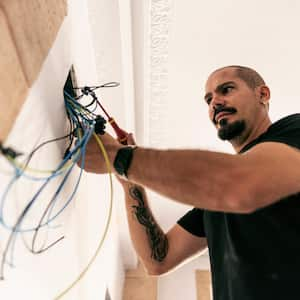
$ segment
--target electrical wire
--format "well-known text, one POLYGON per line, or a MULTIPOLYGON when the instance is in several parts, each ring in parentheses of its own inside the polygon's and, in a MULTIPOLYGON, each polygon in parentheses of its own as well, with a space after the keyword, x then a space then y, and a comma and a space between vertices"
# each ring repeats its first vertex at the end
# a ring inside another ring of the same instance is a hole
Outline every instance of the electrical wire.
POLYGON ((70 130, 68 134, 64 136, 43 142, 32 150, 23 162, 19 162, 17 158, 20 154, 10 148, 5 148, 0 141, 0 151, 9 162, 13 168, 13 176, 7 185, 0 199, 0 224, 5 228, 11 232, 4 248, 0 268, 0 279, 4 278, 4 268, 5 264, 12 266, 14 259, 15 246, 18 236, 28 232, 33 234, 30 248, 23 237, 23 241, 27 249, 34 254, 39 254, 44 252, 62 240, 64 236, 46 244, 46 239, 38 249, 36 244, 38 235, 42 227, 46 226, 50 227, 52 223, 66 208, 72 200, 77 191, 81 178, 84 167, 86 148, 88 142, 92 135, 93 135, 104 158, 109 176, 110 188, 110 198, 108 215, 103 233, 96 250, 86 266, 75 280, 54 299, 60 299, 70 291, 73 287, 79 283, 90 268, 100 251, 107 235, 112 213, 113 199, 113 191, 111 167, 109 161, 107 153, 101 140, 96 133, 104 133, 104 124, 106 121, 103 117, 95 113, 97 108, 100 107, 117 133, 118 137, 125 132, 120 129, 101 104, 93 90, 98 88, 115 87, 120 84, 116 82, 110 82, 99 86, 78 88, 83 94, 74 98, 64 90, 66 112, 70 125, 70 130), (12 188, 20 178, 25 178, 32 181, 42 181, 42 183, 33 196, 27 203, 13 225, 8 224, 4 217, 4 212, 7 198, 12 188), (56 142, 64 139, 69 139, 69 143, 62 160, 54 170, 41 170, 30 167, 29 164, 33 157, 41 148, 50 143, 56 142), (36 226, 25 227, 23 224, 25 219, 29 212, 34 206, 41 194, 51 181, 58 176, 63 176, 56 190, 52 196, 41 216, 36 226), (63 189, 76 163, 80 165, 80 172, 71 194, 62 206, 57 210, 58 197, 63 189), (92 100, 86 105, 81 104, 78 100, 84 96, 92 96, 92 100), (76 138, 74 147, 74 137, 76 138))
MULTIPOLYGON (((36 231, 41 227, 46 225, 50 223, 54 218, 48 217, 47 223, 41 224, 35 228, 31 228, 27 229, 21 228, 21 225, 30 208, 31 208, 42 191, 51 180, 64 170, 69 169, 62 182, 62 183, 52 199, 52 203, 54 203, 56 199, 72 169, 76 161, 75 161, 70 169, 67 165, 71 165, 69 161, 73 154, 77 153, 78 148, 82 146, 82 142, 84 142, 83 145, 86 145, 94 129, 94 123, 85 134, 84 138, 78 143, 73 150, 68 153, 64 159, 54 171, 52 171, 52 175, 45 179, 45 181, 34 196, 25 207, 14 226, 11 226, 6 223, 3 216, 3 212, 5 203, 5 199, 9 191, 13 185, 24 173, 25 169, 21 169, 15 168, 15 175, 9 183, 4 193, 1 198, 0 209, 0 221, 5 228, 11 230, 11 233, 9 237, 5 248, 3 252, 0 273, 2 279, 3 277, 4 269, 4 265, 7 261, 6 258, 10 247, 10 245, 12 249, 11 254, 13 251, 17 235, 19 232, 32 231, 32 230, 36 231)), ((1 144, 1 151, 10 161, 14 161, 17 155, 15 153, 12 149, 6 150, 1 144)), ((73 197, 77 189, 80 179, 80 177, 74 191, 64 207, 64 209, 73 197)), ((57 213, 56 213, 55 217, 61 213, 63 209, 62 209, 57 213)), ((32 151, 33 154, 36 151, 32 151)), ((81 129, 83 127, 80 125, 81 129)), ((31 155, 29 159, 33 156, 31 155)), ((11 265, 13 263, 8 263, 11 265)), ((13 257, 13 254, 10 255, 13 257)))
POLYGON ((111 221, 113 202, 113 190, 112 177, 111 168, 107 153, 105 149, 103 144, 100 139, 96 134, 93 134, 94 138, 95 138, 98 145, 102 152, 107 168, 109 176, 110 190, 111 192, 110 197, 109 210, 107 220, 105 226, 104 231, 94 254, 91 258, 86 266, 75 280, 64 290, 57 296, 53 300, 58 300, 63 298, 69 291, 81 281, 84 276, 88 271, 94 262, 100 252, 108 232, 109 226, 111 221))
MULTIPOLYGON (((86 132, 82 139, 66 157, 58 166, 51 176, 47 177, 45 181, 38 190, 33 197, 29 202, 29 209, 33 204, 34 202, 49 183, 53 178, 57 176, 56 171, 62 169, 66 163, 69 163, 69 159, 80 149, 83 147, 86 147, 86 145, 93 132, 93 127, 88 131, 86 132)), ((0 221, 3 226, 8 229, 14 231, 19 232, 18 228, 9 225, 4 221, 3 213, 5 202, 7 195, 15 182, 20 178, 22 174, 22 169, 20 174, 17 172, 15 176, 11 181, 7 187, 1 199, 0 204, 0 221)), ((63 210, 67 206, 64 206, 55 216, 51 218, 45 223, 40 226, 48 224, 58 216, 63 210)), ((80 153, 77 153, 78 156, 74 158, 73 166, 78 161, 80 153)), ((33 231, 37 228, 22 229, 23 232, 29 231, 33 231)), ((82 172, 81 170, 80 177, 81 177, 82 172)), ((66 203, 68 204, 71 200, 66 203)), ((77 191, 78 186, 76 186, 77 191)))

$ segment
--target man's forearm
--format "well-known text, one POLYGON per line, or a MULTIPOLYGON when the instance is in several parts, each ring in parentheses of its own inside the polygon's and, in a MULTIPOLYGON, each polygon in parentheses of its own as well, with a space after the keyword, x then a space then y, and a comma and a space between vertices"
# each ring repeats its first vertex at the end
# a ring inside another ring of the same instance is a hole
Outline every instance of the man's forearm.
POLYGON ((167 237, 156 222, 149 207, 145 191, 142 187, 128 182, 123 185, 126 201, 126 207, 130 232, 134 246, 140 258, 147 269, 150 269, 158 263, 162 262, 166 257, 168 250, 168 242, 167 237))
POLYGON ((233 194, 235 180, 241 182, 240 174, 240 170, 236 168, 237 164, 237 157, 232 155, 207 151, 191 150, 156 150, 141 148, 136 148, 131 165, 128 171, 128 178, 132 181, 147 187, 161 194, 180 202, 207 209, 226 211, 233 211, 235 204, 230 202, 229 195, 233 194))
MULTIPOLYGON (((257 159, 245 159, 243 155, 233 155, 209 151, 193 150, 158 150, 139 147, 134 150, 133 157, 129 156, 130 152, 126 149, 126 156, 121 150, 122 146, 109 135, 105 133, 101 139, 106 148, 110 162, 114 167, 114 172, 120 175, 127 175, 129 180, 153 190, 174 200, 197 207, 212 210, 234 212, 248 212, 252 207, 253 194, 256 197, 257 179, 256 175, 257 171, 256 163, 257 159)), ((107 173, 107 168, 103 158, 99 157, 99 150, 97 145, 93 139, 88 143, 85 165, 85 171, 97 173, 107 173)), ((263 167, 259 166, 261 175, 263 170, 270 167, 270 160, 268 164, 262 164, 263 167)), ((266 176, 260 176, 260 181, 264 180, 266 176)), ((273 188, 269 183, 269 190, 273 188)))

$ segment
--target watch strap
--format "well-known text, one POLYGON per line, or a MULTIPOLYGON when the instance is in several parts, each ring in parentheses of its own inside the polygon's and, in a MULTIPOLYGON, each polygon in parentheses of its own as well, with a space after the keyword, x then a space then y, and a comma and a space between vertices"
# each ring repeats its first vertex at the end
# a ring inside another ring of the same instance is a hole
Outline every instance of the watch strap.
POLYGON ((138 147, 134 146, 127 146, 119 149, 114 160, 114 161, 113 165, 117 173, 121 176, 127 178, 127 173, 132 161, 133 155, 134 150, 138 147))

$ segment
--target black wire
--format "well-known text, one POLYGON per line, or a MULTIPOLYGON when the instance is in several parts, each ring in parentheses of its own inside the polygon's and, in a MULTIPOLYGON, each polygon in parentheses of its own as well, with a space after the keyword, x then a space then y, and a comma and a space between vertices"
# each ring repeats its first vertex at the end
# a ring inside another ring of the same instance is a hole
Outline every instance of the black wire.
POLYGON ((63 236, 51 243, 47 246, 37 251, 35 249, 35 245, 36 241, 39 231, 42 226, 43 221, 51 208, 53 204, 56 200, 59 194, 62 190, 62 188, 67 180, 72 170, 72 167, 66 174, 60 184, 56 191, 49 202, 41 217, 37 227, 35 229, 32 241, 31 252, 35 254, 39 254, 44 252, 56 244, 64 238, 64 236, 63 236))
POLYGON ((44 146, 50 143, 65 139, 69 137, 73 136, 73 132, 70 133, 64 136, 57 138, 53 138, 55 139, 48 140, 40 144, 34 149, 32 150, 28 156, 25 164, 23 168, 26 169, 34 154, 44 146))
MULTIPOLYGON (((104 88, 117 87, 121 84, 117 82, 109 82, 102 85, 96 86, 89 86, 88 88, 92 89, 90 90, 92 91, 97 90, 95 89, 104 88)), ((88 86, 84 86, 86 87, 74 87, 75 90, 82 90, 88 86)))

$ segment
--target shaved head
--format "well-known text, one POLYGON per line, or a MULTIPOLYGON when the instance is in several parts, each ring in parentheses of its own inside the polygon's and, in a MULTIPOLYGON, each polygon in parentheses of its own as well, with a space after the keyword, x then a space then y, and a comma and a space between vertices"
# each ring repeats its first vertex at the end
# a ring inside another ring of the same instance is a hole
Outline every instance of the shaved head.
POLYGON ((236 149, 240 149, 240 147, 251 134, 254 136, 255 128, 260 126, 264 122, 270 124, 268 113, 270 94, 270 90, 265 84, 264 79, 254 70, 248 67, 236 65, 230 65, 215 70, 207 79, 205 87, 205 94, 204 98, 208 106, 209 117, 216 127, 218 131, 218 136, 223 140, 229 140, 236 149))
POLYGON ((215 73, 222 70, 229 69, 234 69, 236 73, 237 77, 244 81, 248 86, 249 87, 254 90, 257 87, 263 85, 265 85, 265 81, 264 80, 259 73, 252 69, 248 67, 236 65, 231 65, 229 66, 223 67, 216 70, 212 73, 215 73))

